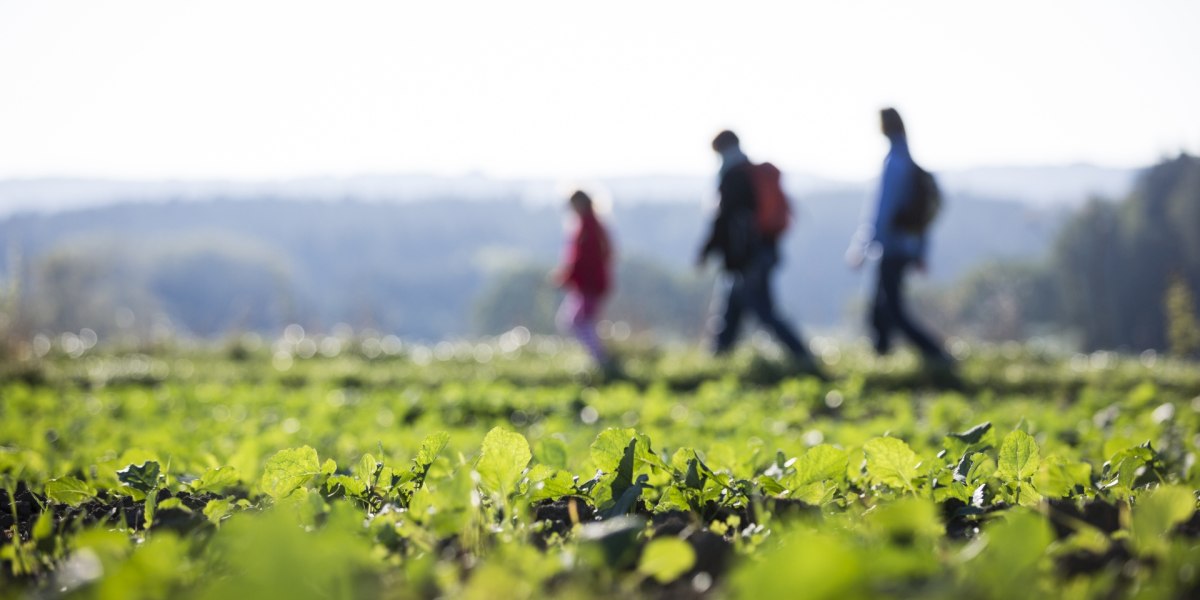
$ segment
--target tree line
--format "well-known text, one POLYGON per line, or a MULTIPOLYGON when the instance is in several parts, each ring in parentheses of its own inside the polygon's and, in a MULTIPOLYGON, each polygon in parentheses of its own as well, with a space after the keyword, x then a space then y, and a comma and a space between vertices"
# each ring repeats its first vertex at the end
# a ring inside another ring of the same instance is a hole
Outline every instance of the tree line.
POLYGON ((1141 173, 1129 195, 1121 199, 1092 198, 1063 225, 1047 255, 1040 261, 1002 261, 976 269, 951 288, 924 295, 934 318, 982 337, 994 339, 1019 339, 1037 332, 1056 331, 1073 333, 1081 350, 1119 349, 1128 351, 1157 350, 1195 355, 1200 349, 1200 332, 1196 324, 1200 309, 1195 292, 1200 289, 1200 159, 1185 154, 1159 163, 1141 173))

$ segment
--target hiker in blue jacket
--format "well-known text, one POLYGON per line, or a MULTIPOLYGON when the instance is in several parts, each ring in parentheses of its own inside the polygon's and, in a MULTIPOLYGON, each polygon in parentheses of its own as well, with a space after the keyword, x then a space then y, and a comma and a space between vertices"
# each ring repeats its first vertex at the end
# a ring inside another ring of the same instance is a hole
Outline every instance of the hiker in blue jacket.
POLYGON ((902 291, 904 278, 910 266, 924 273, 926 266, 927 235, 925 231, 916 232, 898 227, 896 223, 897 214, 912 198, 917 168, 909 152, 904 124, 898 112, 893 107, 881 110, 882 131, 892 144, 885 161, 873 217, 861 226, 847 253, 847 259, 853 268, 859 268, 868 257, 879 259, 878 275, 869 319, 873 334, 875 351, 882 356, 891 350, 893 330, 899 329, 917 348, 925 360, 935 365, 948 366, 952 361, 932 336, 915 323, 907 311, 902 291))
POLYGON ((711 229, 699 253, 697 264, 702 266, 710 254, 721 254, 726 272, 727 293, 723 310, 715 330, 714 351, 718 356, 731 350, 739 335, 744 311, 752 312, 764 328, 768 330, 784 345, 799 368, 821 377, 825 376, 794 328, 779 315, 775 308, 770 287, 771 274, 779 261, 778 240, 758 233, 755 227, 756 196, 750 171, 751 163, 741 149, 738 137, 731 131, 726 130, 717 135, 712 144, 713 150, 720 155, 722 162, 718 177, 719 203, 711 229))

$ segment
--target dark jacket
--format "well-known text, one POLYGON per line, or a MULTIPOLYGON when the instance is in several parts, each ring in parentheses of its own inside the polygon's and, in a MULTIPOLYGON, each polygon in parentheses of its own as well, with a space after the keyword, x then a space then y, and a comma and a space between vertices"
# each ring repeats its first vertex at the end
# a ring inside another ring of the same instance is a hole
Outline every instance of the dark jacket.
POLYGON ((709 235, 701 250, 702 256, 706 258, 714 252, 721 253, 725 270, 732 272, 741 271, 747 264, 751 256, 767 243, 758 232, 755 223, 756 200, 748 163, 728 170, 720 180, 718 189, 720 197, 716 215, 713 221, 709 235))

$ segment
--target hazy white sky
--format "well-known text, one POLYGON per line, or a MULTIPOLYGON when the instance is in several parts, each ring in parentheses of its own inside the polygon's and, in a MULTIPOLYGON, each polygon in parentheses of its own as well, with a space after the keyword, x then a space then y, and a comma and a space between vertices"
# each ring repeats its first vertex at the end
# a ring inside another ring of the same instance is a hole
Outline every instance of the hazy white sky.
POLYGON ((886 146, 877 131, 877 108, 895 104, 907 120, 915 155, 930 168, 1077 162, 1135 166, 1186 150, 1200 153, 1200 3, 1192 0, 775 2, 735 1, 356 2, 254 1, 0 1, 0 177, 95 176, 127 178, 200 177, 264 178, 389 172, 486 173, 491 175, 568 177, 667 173, 706 174, 716 166, 707 142, 720 127, 737 129, 752 156, 819 175, 860 178, 874 175, 886 146))

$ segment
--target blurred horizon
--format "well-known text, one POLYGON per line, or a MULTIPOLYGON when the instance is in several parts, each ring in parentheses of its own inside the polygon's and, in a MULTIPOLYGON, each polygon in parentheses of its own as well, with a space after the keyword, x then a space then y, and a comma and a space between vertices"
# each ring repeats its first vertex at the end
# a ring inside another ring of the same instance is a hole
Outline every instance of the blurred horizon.
MULTIPOLYGON (((405 203, 435 197, 485 201, 514 198, 532 204, 559 204, 570 189, 584 188, 612 203, 677 202, 704 204, 714 196, 713 176, 657 174, 586 178, 500 178, 476 172, 457 175, 440 175, 429 173, 384 173, 268 179, 122 179, 55 177, 0 179, 0 217, 27 212, 50 213, 132 202, 154 202, 271 197, 283 200, 357 200, 405 203)), ((936 173, 947 193, 1003 199, 1041 208, 1078 206, 1091 197, 1118 198, 1127 192, 1137 174, 1146 168, 1116 168, 1082 163, 1066 165, 982 167, 936 173)), ((874 179, 837 179, 795 171, 785 173, 785 186, 795 198, 830 192, 856 192, 868 198, 878 182, 874 179)))

